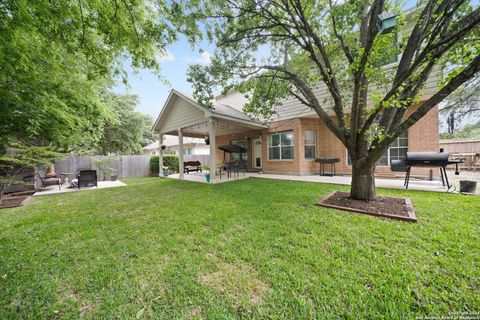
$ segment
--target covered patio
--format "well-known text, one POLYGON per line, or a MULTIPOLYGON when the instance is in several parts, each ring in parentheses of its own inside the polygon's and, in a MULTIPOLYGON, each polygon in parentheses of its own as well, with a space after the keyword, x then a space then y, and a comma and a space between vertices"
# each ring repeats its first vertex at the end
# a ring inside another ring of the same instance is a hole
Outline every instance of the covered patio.
POLYGON ((171 135, 178 136, 179 144, 179 171, 178 175, 173 175, 172 178, 192 180, 205 180, 204 176, 197 174, 184 174, 184 158, 183 137, 205 138, 210 150, 208 164, 201 164, 208 166, 211 170, 211 183, 227 181, 227 176, 220 178, 218 175, 214 174, 222 156, 222 152, 218 148, 217 141, 219 136, 236 135, 240 137, 247 133, 252 134, 261 135, 263 129, 268 127, 249 117, 243 113, 229 106, 221 104, 215 104, 213 108, 208 108, 199 104, 191 97, 176 90, 172 89, 162 110, 153 127, 154 133, 159 134, 159 172, 163 173, 163 156, 162 143, 164 135, 171 135))

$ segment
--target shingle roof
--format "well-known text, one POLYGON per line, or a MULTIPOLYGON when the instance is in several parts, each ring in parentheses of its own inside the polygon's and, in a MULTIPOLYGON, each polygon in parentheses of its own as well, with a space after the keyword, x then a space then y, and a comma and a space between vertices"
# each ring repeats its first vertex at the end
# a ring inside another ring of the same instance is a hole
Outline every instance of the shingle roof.
POLYGON ((245 120, 250 121, 257 121, 243 112, 232 107, 224 104, 218 104, 218 103, 214 105, 214 109, 211 111, 214 113, 220 114, 245 120))

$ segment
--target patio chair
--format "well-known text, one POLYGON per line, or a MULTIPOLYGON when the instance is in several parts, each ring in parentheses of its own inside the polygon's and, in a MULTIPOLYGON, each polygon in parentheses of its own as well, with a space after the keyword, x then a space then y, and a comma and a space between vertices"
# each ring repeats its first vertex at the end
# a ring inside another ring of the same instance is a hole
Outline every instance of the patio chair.
POLYGON ((247 171, 247 162, 245 160, 241 160, 237 162, 237 169, 239 172, 243 172, 243 176, 245 176, 247 171))
POLYGON ((480 166, 480 153, 476 153, 474 157, 473 164, 473 171, 471 172, 475 172, 480 166))
POLYGON ((44 189, 49 186, 58 186, 59 190, 61 190, 62 183, 62 179, 59 177, 55 175, 49 176, 42 176, 39 174, 37 174, 41 182, 41 188, 44 189))
POLYGON ((233 161, 226 164, 227 178, 229 179, 232 174, 235 179, 235 176, 239 177, 238 162, 239 161, 233 161))
POLYGON ((93 186, 98 187, 97 178, 97 174, 96 170, 79 170, 78 174, 77 175, 77 186, 78 188, 85 187, 91 187, 93 186))

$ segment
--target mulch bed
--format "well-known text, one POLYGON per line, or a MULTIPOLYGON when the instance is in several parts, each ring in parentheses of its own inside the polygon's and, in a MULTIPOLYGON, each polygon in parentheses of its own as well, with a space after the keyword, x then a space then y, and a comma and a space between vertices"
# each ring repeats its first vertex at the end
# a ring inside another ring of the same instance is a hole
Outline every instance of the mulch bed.
POLYGON ((0 209, 6 208, 10 208, 17 207, 23 205, 25 200, 30 197, 26 196, 17 196, 15 197, 9 197, 4 199, 0 201, 0 209))
POLYGON ((417 221, 410 199, 410 198, 387 197, 377 196, 375 200, 367 201, 356 200, 351 198, 349 193, 337 191, 331 193, 316 203, 317 205, 328 208, 332 208, 342 210, 353 212, 405 221, 413 222, 417 221))

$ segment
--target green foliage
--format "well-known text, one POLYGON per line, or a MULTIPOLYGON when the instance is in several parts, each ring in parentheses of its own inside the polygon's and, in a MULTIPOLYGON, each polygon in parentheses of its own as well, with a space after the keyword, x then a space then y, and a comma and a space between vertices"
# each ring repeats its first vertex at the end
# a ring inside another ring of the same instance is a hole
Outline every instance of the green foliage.
MULTIPOLYGON (((480 7, 471 1, 420 1, 415 9, 404 13, 400 1, 325 1, 300 0, 296 1, 257 1, 253 0, 221 1, 204 0, 202 12, 207 18, 207 29, 216 47, 209 66, 191 66, 189 72, 189 80, 194 86, 195 99, 208 103, 213 99, 212 87, 235 88, 248 96, 249 100, 244 107, 244 111, 266 122, 274 120, 278 105, 283 102, 292 103, 294 99, 305 107, 288 116, 301 116, 313 109, 325 125, 348 150, 353 160, 352 184, 356 184, 364 166, 374 170, 376 162, 394 141, 455 90, 480 72, 480 7), (391 32, 381 33, 378 28, 379 16, 387 13, 396 15, 397 22, 391 32), (423 89, 434 90, 433 80, 442 64, 450 69, 444 82, 437 90, 438 94, 423 89), (409 113, 406 109, 415 104, 419 107, 409 113)), ((371 201, 375 186, 370 188, 352 187, 352 198, 371 201), (373 190, 369 193, 360 194, 362 190, 373 190)))
POLYGON ((114 157, 109 156, 107 157, 103 157, 96 160, 95 159, 95 163, 99 169, 100 172, 103 176, 103 180, 106 180, 112 176, 117 171, 113 167, 115 161, 114 157))
POLYGON ((138 103, 138 97, 134 95, 122 94, 108 93, 104 95, 105 103, 111 111, 111 117, 104 125, 103 131, 96 149, 96 153, 104 155, 113 154, 121 154, 125 155, 134 154, 140 154, 143 144, 148 144, 153 142, 153 133, 151 130, 151 118, 135 110, 138 103))
POLYGON ((152 174, 157 175, 159 172, 159 156, 155 155, 152 155, 150 159, 150 170, 152 174))
POLYGON ((11 185, 15 183, 23 183, 20 173, 26 169, 31 168, 35 169, 53 164, 55 160, 63 157, 63 154, 56 152, 50 147, 45 147, 29 146, 18 144, 16 144, 8 149, 6 153, 0 154, 0 199, 3 198, 4 194, 11 185))
MULTIPOLYGON (((164 154, 166 155, 163 155, 163 163, 164 167, 168 167, 169 170, 173 172, 179 172, 179 159, 177 155, 168 154, 164 154)), ((159 170, 159 156, 153 155, 150 159, 150 169, 153 174, 158 174, 159 170)))
POLYGON ((461 130, 456 131, 452 134, 447 133, 445 132, 440 134, 440 138, 443 139, 480 139, 480 121, 475 122, 477 123, 468 124, 464 126, 461 130))
POLYGON ((26 141, 40 145, 52 145, 61 150, 68 151, 87 152, 93 150, 101 137, 104 123, 112 123, 109 107, 102 98, 102 94, 112 86, 114 78, 128 81, 123 66, 125 61, 130 61, 133 68, 146 67, 159 74, 158 56, 164 53, 166 46, 176 41, 178 30, 187 31, 192 38, 196 33, 195 25, 183 26, 184 20, 179 18, 171 8, 171 2, 160 0, 153 1, 133 0, 106 1, 100 0, 18 0, 0 2, 0 115, 0 140, 2 144, 11 141, 26 141))

